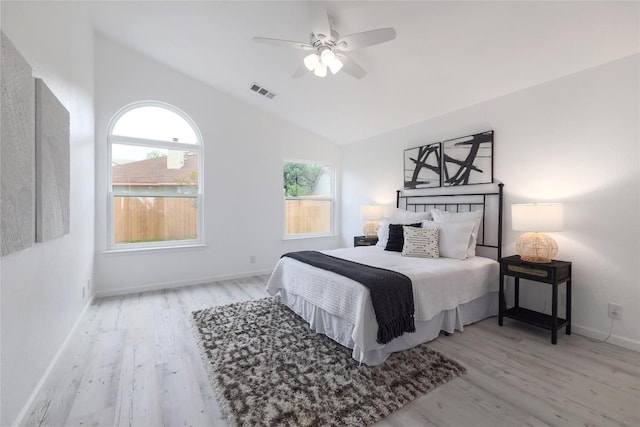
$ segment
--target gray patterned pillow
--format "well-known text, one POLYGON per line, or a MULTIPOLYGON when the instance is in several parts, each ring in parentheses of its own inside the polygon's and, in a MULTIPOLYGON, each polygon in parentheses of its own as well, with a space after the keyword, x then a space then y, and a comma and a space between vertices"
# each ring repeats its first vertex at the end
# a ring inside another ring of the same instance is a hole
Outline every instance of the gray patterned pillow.
POLYGON ((404 243, 402 253, 403 256, 421 257, 428 258, 440 258, 438 245, 439 233, 439 229, 435 228, 429 229, 425 228, 407 227, 403 227, 404 243))

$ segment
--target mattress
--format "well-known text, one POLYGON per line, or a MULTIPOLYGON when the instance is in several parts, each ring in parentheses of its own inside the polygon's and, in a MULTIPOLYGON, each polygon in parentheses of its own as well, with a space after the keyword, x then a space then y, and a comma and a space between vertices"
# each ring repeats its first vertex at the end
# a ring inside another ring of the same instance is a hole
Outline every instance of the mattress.
POLYGON ((391 352, 407 349, 436 337, 441 329, 450 332, 461 329, 465 325, 497 314, 497 293, 499 277, 499 264, 491 259, 477 256, 464 260, 443 258, 435 259, 404 257, 398 252, 385 251, 380 247, 370 246, 329 250, 324 253, 368 265, 394 270, 406 275, 412 280, 415 310, 416 332, 404 334, 384 346, 376 341, 378 326, 367 288, 359 283, 335 273, 319 269, 288 257, 280 259, 267 285, 267 291, 272 295, 279 294, 283 302, 308 322, 313 329, 328 336, 344 346, 353 349, 352 357, 360 362, 370 365, 381 364, 391 352))

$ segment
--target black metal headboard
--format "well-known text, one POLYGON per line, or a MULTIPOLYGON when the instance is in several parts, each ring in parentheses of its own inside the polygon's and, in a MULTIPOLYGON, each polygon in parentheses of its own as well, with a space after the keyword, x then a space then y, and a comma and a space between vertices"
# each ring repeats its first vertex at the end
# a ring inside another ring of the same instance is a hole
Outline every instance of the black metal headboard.
POLYGON ((396 207, 417 212, 425 212, 433 208, 454 212, 460 212, 482 210, 483 214, 477 241, 477 246, 497 249, 497 261, 502 257, 502 229, 503 207, 503 183, 497 183, 497 190, 474 192, 469 192, 441 193, 437 191, 426 193, 430 189, 403 191, 397 190, 396 207))

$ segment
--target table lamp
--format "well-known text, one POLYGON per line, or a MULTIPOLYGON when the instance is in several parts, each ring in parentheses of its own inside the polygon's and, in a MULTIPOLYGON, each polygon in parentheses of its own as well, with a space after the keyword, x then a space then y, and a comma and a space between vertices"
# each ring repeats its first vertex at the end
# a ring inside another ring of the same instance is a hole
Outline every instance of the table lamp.
POLYGON ((383 211, 381 205, 362 205, 360 211, 360 215, 361 219, 367 221, 363 229, 365 237, 377 237, 378 230, 380 225, 379 221, 383 216, 383 211))
POLYGON ((537 263, 549 263, 557 255, 558 249, 557 244, 554 239, 542 232, 554 232, 563 230, 563 205, 560 203, 535 203, 533 204, 512 204, 512 228, 516 231, 526 231, 527 233, 521 236, 516 243, 516 249, 522 260, 537 263))

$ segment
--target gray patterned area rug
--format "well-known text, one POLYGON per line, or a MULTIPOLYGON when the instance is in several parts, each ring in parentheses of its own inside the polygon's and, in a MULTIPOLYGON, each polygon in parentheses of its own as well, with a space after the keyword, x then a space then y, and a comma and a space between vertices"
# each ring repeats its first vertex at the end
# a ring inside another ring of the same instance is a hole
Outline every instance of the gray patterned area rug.
POLYGON ((280 426, 362 426, 371 425, 419 396, 464 373, 466 368, 423 345, 390 356, 383 365, 374 367, 359 364, 351 358, 351 351, 323 335, 310 330, 309 325, 274 297, 238 303, 193 312, 194 333, 199 343, 201 354, 222 411, 231 425, 253 426, 257 425, 280 426))

